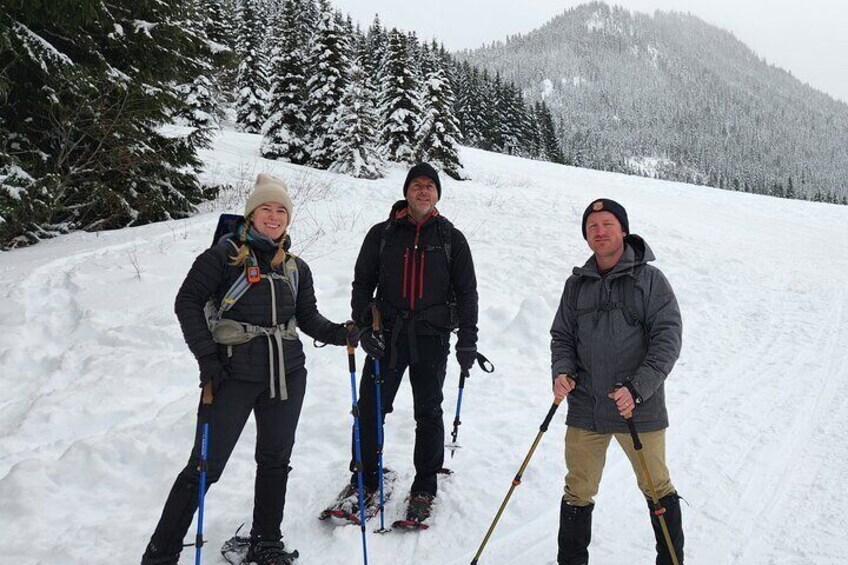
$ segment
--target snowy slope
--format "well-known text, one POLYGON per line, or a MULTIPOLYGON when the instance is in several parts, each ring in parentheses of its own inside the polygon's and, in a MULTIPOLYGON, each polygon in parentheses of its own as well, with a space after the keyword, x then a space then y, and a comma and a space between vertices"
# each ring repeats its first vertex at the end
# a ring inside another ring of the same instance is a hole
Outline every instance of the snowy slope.
MULTIPOLYGON (((480 284, 480 348, 498 367, 494 376, 475 372, 467 383, 457 456, 447 462, 457 473, 443 482, 430 531, 368 536, 370 564, 468 564, 550 406, 548 329, 566 276, 589 255, 578 226, 583 207, 596 196, 612 197, 627 206, 633 231, 647 238, 678 294, 684 318, 684 351, 667 385, 671 423, 667 452, 674 482, 683 495, 689 564, 841 564, 848 495, 842 483, 848 454, 848 397, 842 392, 848 385, 848 207, 782 200, 558 166, 465 149, 461 154, 473 182, 446 181, 440 210, 470 238, 480 284)), ((0 543, 4 564, 137 564, 174 477, 189 453, 198 394, 195 364, 183 342, 171 304, 192 259, 209 244, 219 210, 239 211, 241 194, 257 171, 268 170, 289 179, 295 194, 294 247, 313 267, 320 311, 339 322, 349 317, 349 289, 355 257, 367 227, 383 219, 400 192, 405 170, 397 167, 382 181, 360 181, 258 158, 259 137, 227 132, 205 156, 207 179, 235 184, 212 211, 184 220, 97 234, 74 234, 0 256, 0 543)), ((307 347, 310 381, 294 454, 284 531, 287 543, 301 551, 300 565, 361 563, 360 530, 329 527, 315 517, 347 480, 350 392, 343 349, 307 347)), ((539 447, 481 559, 481 564, 555 564, 558 503, 564 471, 562 447, 564 413, 560 413, 539 447)), ((592 551, 594 564, 650 563, 653 545, 647 512, 627 460, 613 444, 597 504, 592 551)), ((222 479, 208 495, 205 563, 224 563, 214 549, 251 515, 253 474, 251 422, 222 479)), ((399 493, 411 483, 413 422, 409 386, 403 385, 387 427, 386 462, 399 472, 399 493)), ((453 416, 458 369, 451 357, 445 406, 448 429, 453 416)), ((402 495, 388 505, 389 520, 401 512, 402 495)), ((194 563, 193 550, 185 550, 181 564, 194 563)))

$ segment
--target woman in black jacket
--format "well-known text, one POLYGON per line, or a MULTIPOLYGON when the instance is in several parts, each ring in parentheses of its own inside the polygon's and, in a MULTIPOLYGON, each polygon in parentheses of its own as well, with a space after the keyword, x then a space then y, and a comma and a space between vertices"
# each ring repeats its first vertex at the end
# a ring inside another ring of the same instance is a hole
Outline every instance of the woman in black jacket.
MULTIPOLYGON (((248 561, 263 565, 289 565, 293 556, 284 550, 280 528, 284 507, 289 464, 306 385, 303 347, 296 328, 319 341, 336 345, 355 344, 356 328, 351 324, 335 324, 322 317, 317 308, 310 269, 303 260, 288 253, 289 239, 286 232, 292 216, 292 203, 283 180, 261 173, 245 206, 244 217, 230 234, 197 257, 178 293, 174 306, 185 340, 199 363, 201 388, 213 390, 214 400, 209 408, 210 436, 208 447, 207 485, 218 481, 251 411, 256 419, 256 469, 254 507, 248 561)), ((199 424, 190 459, 173 484, 158 524, 142 558, 142 565, 175 565, 198 504, 200 447, 202 432, 199 424)))

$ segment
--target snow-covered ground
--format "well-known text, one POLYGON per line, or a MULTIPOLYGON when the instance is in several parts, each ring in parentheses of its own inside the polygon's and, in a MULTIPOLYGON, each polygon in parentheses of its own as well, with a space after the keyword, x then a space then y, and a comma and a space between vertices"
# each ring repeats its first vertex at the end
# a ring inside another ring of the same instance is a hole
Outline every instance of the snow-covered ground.
MULTIPOLYGON (((673 480, 683 497, 689 564, 791 565, 845 563, 848 394, 848 207, 783 200, 559 166, 465 149, 461 153, 472 182, 445 180, 440 210, 470 238, 480 287, 480 348, 498 367, 493 376, 474 372, 466 387, 459 441, 463 447, 447 464, 457 473, 443 482, 430 531, 368 536, 370 564, 466 564, 472 559, 551 402, 548 329, 566 276, 589 255, 578 226, 584 206, 595 197, 608 196, 626 205, 633 231, 645 237, 677 292, 684 318, 684 351, 667 384, 671 421, 667 452, 673 480)), ((349 291, 355 257, 367 227, 383 219, 400 194, 405 171, 397 166, 381 181, 361 181, 258 158, 259 137, 228 132, 204 156, 207 180, 235 184, 213 209, 190 219, 97 234, 74 234, 0 256, 0 559, 9 564, 135 564, 139 559, 175 475, 189 455, 198 395, 196 369, 172 312, 173 297, 193 258, 209 245, 218 211, 240 211, 240 195, 258 171, 270 171, 289 179, 295 198, 294 249, 312 265, 321 312, 339 322, 349 317, 349 291)), ((315 518, 347 480, 350 390, 344 350, 307 348, 310 380, 295 451, 283 532, 287 543, 301 551, 301 565, 361 563, 360 530, 355 527, 331 527, 315 518)), ((560 412, 540 445, 482 557, 485 564, 555 564, 559 497, 562 490, 564 414, 560 412)), ((626 459, 613 443, 597 503, 592 550, 593 564, 651 563, 653 545, 646 508, 626 459)), ((224 563, 215 549, 251 516, 254 430, 250 423, 223 477, 207 497, 205 563, 224 563)), ((398 494, 387 508, 388 520, 397 518, 412 476, 413 425, 410 388, 404 384, 386 430, 386 464, 399 472, 398 494)), ((458 370, 451 357, 445 407, 448 430, 453 416, 458 370)), ((181 563, 193 563, 193 550, 187 549, 181 563)))

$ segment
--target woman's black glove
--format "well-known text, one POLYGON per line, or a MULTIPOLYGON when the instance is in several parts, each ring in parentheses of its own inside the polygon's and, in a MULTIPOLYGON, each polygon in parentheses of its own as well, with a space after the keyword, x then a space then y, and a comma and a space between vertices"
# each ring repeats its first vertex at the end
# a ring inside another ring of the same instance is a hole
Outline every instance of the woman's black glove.
POLYGON ((227 373, 217 354, 210 354, 197 359, 200 371, 200 386, 204 387, 207 383, 211 383, 213 394, 217 392, 223 382, 227 377, 227 373))
POLYGON ((348 321, 343 324, 339 324, 338 327, 334 344, 343 346, 348 345, 353 347, 357 347, 360 337, 361 330, 351 321, 348 321))

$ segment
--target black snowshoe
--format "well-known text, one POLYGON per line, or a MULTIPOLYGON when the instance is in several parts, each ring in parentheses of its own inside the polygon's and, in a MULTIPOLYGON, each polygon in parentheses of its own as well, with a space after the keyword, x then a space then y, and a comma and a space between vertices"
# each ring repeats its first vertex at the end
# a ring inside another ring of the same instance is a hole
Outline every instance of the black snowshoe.
POLYGON ((299 556, 298 550, 286 551, 283 541, 259 541, 252 546, 250 537, 239 536, 237 530, 236 535, 222 545, 221 553, 228 562, 233 565, 246 565, 250 564, 263 565, 292 565, 299 556))
POLYGON ((397 529, 406 530, 423 530, 429 528, 429 524, 425 523, 431 514, 433 502, 435 497, 425 492, 416 492, 410 494, 406 512, 405 519, 395 521, 392 527, 397 529))

